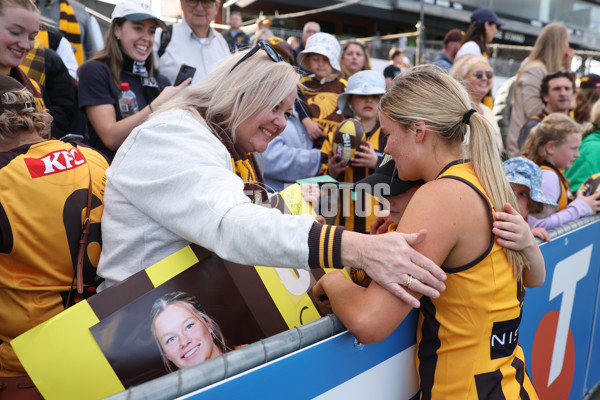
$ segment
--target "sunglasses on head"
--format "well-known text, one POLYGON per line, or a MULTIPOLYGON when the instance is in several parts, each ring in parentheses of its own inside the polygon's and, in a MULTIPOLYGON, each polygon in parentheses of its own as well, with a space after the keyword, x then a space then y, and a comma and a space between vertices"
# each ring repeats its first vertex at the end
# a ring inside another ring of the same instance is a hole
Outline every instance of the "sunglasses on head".
POLYGON ((261 40, 258 44, 247 53, 231 68, 230 73, 239 65, 257 52, 262 48, 267 54, 272 61, 276 63, 279 62, 284 61, 280 55, 269 43, 261 40))
POLYGON ((493 73, 490 69, 489 71, 476 71, 474 74, 474 76, 478 79, 482 79, 484 75, 484 73, 488 80, 493 78, 493 73))

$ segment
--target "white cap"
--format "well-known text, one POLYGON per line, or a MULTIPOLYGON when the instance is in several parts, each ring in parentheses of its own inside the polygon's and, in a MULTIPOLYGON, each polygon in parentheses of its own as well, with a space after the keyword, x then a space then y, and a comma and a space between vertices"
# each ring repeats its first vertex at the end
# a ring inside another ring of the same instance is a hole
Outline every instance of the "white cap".
POLYGON ((346 88, 344 92, 338 95, 337 100, 338 108, 344 115, 353 116, 354 114, 350 108, 348 102, 350 95, 357 95, 361 96, 372 95, 382 95, 386 92, 385 79, 382 74, 371 70, 363 70, 354 74, 348 79, 346 88))
POLYGON ((323 32, 318 32, 309 37, 304 50, 299 53, 297 62, 302 66, 307 67, 305 63, 305 59, 308 54, 313 53, 322 55, 328 58, 330 64, 335 71, 340 71, 339 59, 341 51, 341 47, 338 41, 333 35, 323 32))
POLYGON ((166 24, 155 15, 148 3, 142 0, 125 0, 116 5, 114 9, 111 17, 114 21, 115 18, 125 18, 131 21, 137 22, 153 18, 162 29, 166 29, 166 24))

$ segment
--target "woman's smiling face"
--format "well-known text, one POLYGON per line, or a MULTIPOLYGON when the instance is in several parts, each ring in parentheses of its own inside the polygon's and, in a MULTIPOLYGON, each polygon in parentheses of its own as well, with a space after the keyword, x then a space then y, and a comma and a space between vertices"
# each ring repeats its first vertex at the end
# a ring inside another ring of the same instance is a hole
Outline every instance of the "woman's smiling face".
POLYGON ((149 19, 136 22, 125 20, 122 25, 116 25, 114 28, 114 34, 120 43, 122 51, 134 60, 140 62, 144 62, 153 51, 154 36, 157 26, 156 20, 152 19, 149 19))
POLYGON ((207 322, 199 316, 193 313, 183 305, 175 303, 168 306, 155 318, 154 325, 155 334, 167 359, 174 363, 179 369, 198 364, 220 354, 214 342, 207 322))
POLYGON ((9 7, 5 9, 4 15, 0 15, 0 73, 8 74, 11 68, 16 67, 21 64, 28 53, 34 46, 34 40, 38 33, 40 17, 38 13, 18 7, 9 7))
POLYGON ((251 116, 240 124, 235 131, 236 142, 243 151, 248 152, 257 152, 261 153, 265 151, 270 141, 280 134, 284 130, 288 118, 292 115, 294 102, 296 98, 297 91, 294 89, 276 106, 271 110, 259 115, 251 116))

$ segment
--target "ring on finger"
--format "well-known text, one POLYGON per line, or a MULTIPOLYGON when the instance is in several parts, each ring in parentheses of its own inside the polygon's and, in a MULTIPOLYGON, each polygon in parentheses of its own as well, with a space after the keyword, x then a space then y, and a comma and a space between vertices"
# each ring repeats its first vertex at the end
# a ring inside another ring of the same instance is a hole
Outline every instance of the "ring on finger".
POLYGON ((409 273, 405 287, 408 287, 406 288, 410 289, 413 279, 413 276, 410 274, 409 273))

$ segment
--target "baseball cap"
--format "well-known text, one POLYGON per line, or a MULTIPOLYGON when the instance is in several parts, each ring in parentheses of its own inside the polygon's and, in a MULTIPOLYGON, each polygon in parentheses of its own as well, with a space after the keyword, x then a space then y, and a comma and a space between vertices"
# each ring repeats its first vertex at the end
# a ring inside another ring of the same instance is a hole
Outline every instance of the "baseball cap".
POLYGON ((131 21, 137 22, 153 18, 162 29, 166 29, 166 24, 155 15, 149 4, 142 0, 125 0, 115 6, 111 17, 114 21, 115 18, 125 18, 131 21))
POLYGON ((540 167, 532 161, 524 157, 514 157, 504 162, 502 166, 508 182, 523 185, 530 189, 530 197, 533 202, 540 204, 543 208, 539 214, 531 214, 537 218, 543 218, 554 212, 558 207, 557 203, 549 199, 541 189, 542 181, 542 175, 540 167))
POLYGON ((600 76, 594 73, 584 76, 580 79, 580 88, 600 88, 600 76))
POLYGON ((0 74, 0 114, 5 111, 12 110, 21 110, 27 108, 35 107, 34 103, 28 101, 24 103, 12 104, 5 104, 5 99, 4 94, 7 93, 21 90, 25 88, 23 85, 13 78, 8 75, 0 74))
POLYGON ((365 191, 373 195, 375 186, 378 184, 388 184, 391 192, 382 196, 387 197, 392 197, 403 193, 415 186, 424 184, 425 182, 421 180, 417 181, 405 181, 400 179, 397 174, 395 164, 390 155, 385 155, 380 163, 372 174, 367 177, 360 180, 355 184, 355 189, 362 186, 365 191))
POLYGON ((451 30, 447 32, 443 40, 443 43, 446 44, 450 42, 460 42, 464 37, 464 33, 459 29, 451 29, 451 30))
POLYGON ((479 8, 474 11, 471 16, 471 23, 478 24, 482 24, 486 22, 490 22, 494 23, 499 26, 505 25, 505 22, 499 19, 495 13, 495 12, 490 9, 486 8, 479 8))
POLYGON ((338 109, 345 115, 350 116, 354 115, 353 111, 350 108, 348 102, 350 95, 369 95, 384 94, 386 91, 385 79, 382 74, 371 70, 364 70, 353 74, 348 80, 344 93, 339 94, 337 100, 338 109))
POLYGON ((307 42, 305 49, 299 53, 297 62, 305 68, 307 67, 304 63, 307 54, 313 53, 320 54, 327 57, 333 69, 340 71, 339 59, 341 51, 341 46, 337 40, 333 35, 323 32, 319 32, 310 36, 307 42))

